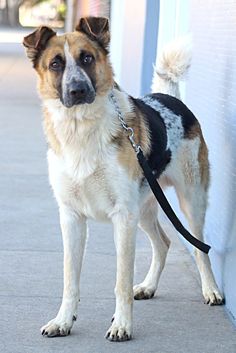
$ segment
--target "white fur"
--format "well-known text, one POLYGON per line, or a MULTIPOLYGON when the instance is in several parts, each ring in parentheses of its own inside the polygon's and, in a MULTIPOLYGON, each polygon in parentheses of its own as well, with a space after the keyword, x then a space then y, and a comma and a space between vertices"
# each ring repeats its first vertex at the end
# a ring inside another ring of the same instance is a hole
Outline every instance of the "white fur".
POLYGON ((183 139, 184 133, 181 117, 175 114, 167 108, 165 107, 155 99, 151 97, 147 96, 142 99, 147 105, 148 105, 158 112, 159 112, 161 116, 165 123, 167 134, 167 149, 171 149, 171 152, 175 152, 181 140, 183 139))
POLYGON ((74 320, 77 316, 77 310, 80 297, 79 288, 80 276, 84 251, 86 239, 86 218, 78 215, 72 208, 68 207, 61 203, 60 208, 60 220, 63 239, 64 251, 64 287, 62 304, 56 317, 41 328, 42 332, 46 331, 48 336, 55 336, 56 334, 65 335, 69 334, 71 328, 74 320))
POLYGON ((80 74, 79 70, 78 72, 78 67, 74 58, 70 52, 70 50, 68 42, 66 40, 64 47, 64 52, 65 56, 66 64, 62 80, 62 86, 64 86, 67 82, 72 80, 73 79, 81 79, 80 74))
POLYGON ((106 338, 112 339, 113 336, 118 338, 118 340, 123 339, 126 334, 129 339, 132 333, 132 324, 133 292, 133 277, 134 269, 135 247, 135 237, 138 219, 138 203, 133 207, 132 212, 123 209, 113 215, 112 219, 114 227, 114 232, 117 257, 117 271, 115 292, 116 296, 116 308, 112 324, 106 334, 106 338))
POLYGON ((191 63, 192 54, 191 41, 191 36, 186 36, 174 40, 166 45, 158 58, 156 66, 154 70, 153 80, 151 89, 153 93, 159 92, 169 94, 178 98, 180 98, 179 86, 179 82, 186 74, 191 63))
POLYGON ((170 242, 167 236, 161 226, 157 218, 157 203, 155 198, 151 195, 147 200, 142 207, 140 215, 139 225, 141 229, 145 232, 149 239, 151 243, 152 251, 152 260, 150 268, 143 282, 135 286, 134 287, 134 296, 138 299, 143 296, 147 298, 151 298, 156 291, 161 274, 164 267, 167 253, 169 248, 170 242))
POLYGON ((74 182, 79 181, 94 173, 99 163, 106 160, 108 156, 113 153, 110 141, 112 136, 119 127, 119 124, 113 110, 111 103, 107 97, 96 98, 96 109, 93 111, 93 104, 85 104, 78 107, 65 108, 59 100, 55 101, 49 100, 45 102, 45 106, 52 115, 55 131, 63 150, 63 163, 68 175, 72 178, 74 182), (107 110, 110 117, 110 119, 105 119, 105 110, 107 110))

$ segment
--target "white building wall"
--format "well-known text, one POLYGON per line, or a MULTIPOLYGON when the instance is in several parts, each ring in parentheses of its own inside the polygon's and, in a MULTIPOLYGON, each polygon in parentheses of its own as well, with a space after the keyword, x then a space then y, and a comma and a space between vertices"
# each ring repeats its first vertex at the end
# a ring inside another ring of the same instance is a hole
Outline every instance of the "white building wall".
MULTIPOLYGON (((162 52, 164 46, 171 41, 178 37, 179 37, 191 34, 189 30, 189 12, 190 4, 191 0, 160 0, 160 10, 159 29, 159 33, 157 39, 157 55, 162 52)), ((181 81, 180 86, 181 97, 184 101, 185 98, 185 83, 181 81)))
MULTIPOLYGON (((236 324, 236 213, 235 209, 236 189, 236 106, 235 100, 236 94, 236 48, 235 44, 236 28, 235 24, 236 12, 236 2, 231 0, 222 1, 218 0, 160 0, 160 19, 157 56, 166 43, 180 35, 191 33, 193 45, 193 60, 186 83, 182 88, 181 97, 200 121, 205 139, 209 149, 209 156, 211 167, 211 184, 209 192, 209 204, 207 212, 205 229, 204 233, 206 241, 212 246, 210 256, 214 274, 218 283, 226 298, 226 306, 236 324)), ((180 215, 175 196, 170 192, 168 196, 175 210, 180 215)))
POLYGON ((116 79, 118 84, 126 91, 133 96, 139 96, 141 89, 142 60, 145 23, 146 0, 139 0, 138 3, 134 0, 113 0, 111 6, 111 61, 113 65, 116 79))
POLYGON ((235 206, 236 194, 236 99, 236 47, 235 43, 236 31, 236 2, 229 0, 221 1, 203 0, 191 0, 190 21, 193 37, 193 60, 187 84, 187 93, 186 100, 188 104, 200 120, 209 151, 209 155, 211 167, 211 183, 209 195, 209 202, 205 230, 207 241, 213 246, 210 255, 215 275, 220 286, 225 294, 227 307, 236 323, 236 210, 235 206))

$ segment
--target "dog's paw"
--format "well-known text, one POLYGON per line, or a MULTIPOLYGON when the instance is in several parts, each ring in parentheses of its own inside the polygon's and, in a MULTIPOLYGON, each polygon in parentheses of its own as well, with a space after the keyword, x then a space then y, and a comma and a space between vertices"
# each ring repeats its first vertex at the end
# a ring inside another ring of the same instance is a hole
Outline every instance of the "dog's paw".
POLYGON ((120 342, 130 340, 132 336, 131 335, 131 329, 130 325, 120 325, 117 323, 116 322, 113 318, 111 327, 110 327, 105 336, 105 338, 109 340, 109 341, 113 341, 120 342))
POLYGON ((41 333, 43 336, 52 337, 61 336, 65 336, 69 335, 73 324, 73 322, 67 322, 59 320, 56 318, 50 321, 45 325, 41 328, 41 333))
POLYGON ((204 290, 203 289, 204 303, 210 305, 210 306, 219 305, 223 305, 225 302, 223 295, 221 294, 217 288, 212 288, 214 289, 208 288, 204 290))
POLYGON ((133 289, 134 293, 134 299, 137 300, 143 300, 150 299, 154 296, 155 292, 155 289, 151 287, 146 286, 141 283, 142 284, 136 285, 135 285, 133 289))

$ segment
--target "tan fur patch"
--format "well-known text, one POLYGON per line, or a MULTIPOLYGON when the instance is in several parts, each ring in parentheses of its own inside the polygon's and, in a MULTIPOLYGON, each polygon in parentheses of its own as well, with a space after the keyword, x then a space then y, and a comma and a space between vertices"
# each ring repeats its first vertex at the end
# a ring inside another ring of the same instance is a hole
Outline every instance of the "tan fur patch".
POLYGON ((44 119, 43 124, 44 130, 47 140, 48 143, 51 149, 58 155, 61 153, 61 146, 59 141, 56 135, 51 117, 49 112, 48 112, 46 108, 44 108, 43 113, 44 119))
POLYGON ((58 74, 49 70, 49 65, 51 61, 56 55, 61 55, 63 59, 65 57, 64 53, 65 35, 63 36, 56 36, 51 38, 48 44, 46 49, 42 53, 37 65, 36 70, 39 76, 38 86, 38 90, 40 95, 43 99, 55 99, 59 98, 58 90, 59 80, 61 80, 61 77, 58 77, 58 74))
POLYGON ((186 137, 189 139, 194 139, 195 137, 199 137, 200 141, 200 145, 199 149, 198 158, 200 170, 201 180, 202 185, 204 186, 205 190, 207 190, 209 186, 210 173, 209 168, 208 151, 207 146, 203 137, 202 131, 199 123, 197 122, 191 129, 188 133, 186 137))
POLYGON ((210 170, 208 156, 208 149, 202 134, 202 132, 201 131, 200 137, 200 141, 201 141, 200 145, 198 158, 200 166, 201 174, 201 181, 206 191, 208 189, 210 180, 210 170))
MULTIPOLYGON (((122 136, 119 136, 119 143, 121 147, 118 154, 118 159, 120 163, 127 171, 130 178, 135 179, 139 178, 143 173, 141 168, 139 164, 135 153, 131 145, 126 133, 122 132, 122 136)), ((150 149, 150 145, 151 145, 149 132, 142 114, 140 113, 133 112, 126 115, 126 121, 128 125, 133 128, 134 132, 134 138, 136 143, 140 144, 145 155, 147 155, 150 149)))

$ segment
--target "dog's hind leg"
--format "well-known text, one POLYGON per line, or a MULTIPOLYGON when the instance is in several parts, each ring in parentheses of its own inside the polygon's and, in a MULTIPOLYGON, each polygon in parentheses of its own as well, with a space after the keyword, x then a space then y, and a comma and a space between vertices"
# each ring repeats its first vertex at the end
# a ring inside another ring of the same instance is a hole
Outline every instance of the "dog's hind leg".
MULTIPOLYGON (((175 160, 172 171, 172 182, 178 197, 180 206, 188 221, 191 230, 194 236, 203 242, 203 230, 204 226, 208 195, 209 175, 209 170, 208 153, 207 148, 200 131, 197 128, 198 137, 186 141, 182 146, 175 160)), ((206 303, 210 305, 223 304, 223 298, 216 284, 208 255, 197 249, 195 251, 195 257, 201 279, 202 287, 202 292, 206 303)))
POLYGON ((142 208, 140 215, 139 227, 146 233, 151 243, 152 249, 152 259, 150 268, 143 282, 135 286, 134 287, 134 298, 138 300, 143 299, 149 299, 153 297, 156 291, 158 284, 159 279, 161 274, 164 267, 167 254, 170 243, 169 239, 160 225, 158 221, 157 214, 157 201, 152 194, 149 199, 145 202, 142 208))
POLYGON ((64 251, 64 282, 63 299, 58 313, 56 317, 41 328, 42 335, 50 337, 59 336, 65 336, 69 334, 77 314, 77 309, 79 301, 79 286, 82 263, 86 239, 86 233, 87 227, 86 222, 86 218, 79 215, 67 206, 61 205, 60 208, 60 220, 63 239, 64 251))
MULTIPOLYGON (((177 195, 179 200, 180 206, 186 217, 188 219, 189 225, 194 236, 199 240, 203 241, 203 231, 205 218, 205 214, 207 205, 207 192, 202 185, 190 185, 184 185, 175 187, 177 195)), ((197 249, 195 249, 195 257, 198 269, 200 274, 202 286, 202 292, 206 303, 210 305, 218 305, 223 303, 223 297, 220 292, 215 281, 210 262, 208 255, 197 249)))

